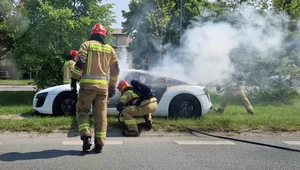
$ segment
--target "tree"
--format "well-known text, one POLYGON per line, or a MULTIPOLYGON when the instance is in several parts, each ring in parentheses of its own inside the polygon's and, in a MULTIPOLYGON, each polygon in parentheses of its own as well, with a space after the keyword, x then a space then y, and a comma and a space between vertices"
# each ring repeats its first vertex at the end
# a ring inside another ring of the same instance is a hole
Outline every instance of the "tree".
MULTIPOLYGON (((262 99, 270 101, 270 100, 288 102, 298 96, 297 92, 293 87, 295 80, 299 80, 300 76, 299 50, 299 45, 294 43, 299 34, 297 29, 294 25, 294 21, 299 17, 299 8, 293 8, 293 12, 290 11, 290 7, 296 5, 286 4, 291 2, 286 1, 274 2, 274 3, 271 7, 263 9, 266 11, 259 11, 262 17, 277 16, 280 20, 267 19, 264 25, 267 25, 270 29, 264 29, 267 30, 277 30, 279 34, 283 33, 281 42, 280 43, 280 47, 275 48, 273 47, 268 51, 267 55, 261 53, 258 49, 250 48, 247 44, 243 44, 236 49, 231 54, 232 61, 238 68, 238 70, 243 71, 247 74, 247 85, 257 86, 259 88, 249 89, 262 99), (246 56, 239 59, 239 61, 237 56, 246 56), (286 15, 284 14, 288 14, 287 17, 281 17, 286 15)), ((273 34, 271 32, 265 32, 266 36, 273 34)), ((265 50, 269 47, 267 43, 265 49, 265 50)))
POLYGON ((34 82, 37 86, 38 89, 40 89, 55 85, 62 84, 62 69, 64 58, 71 49, 78 49, 81 43, 89 37, 90 30, 96 22, 100 22, 110 30, 110 24, 115 21, 112 16, 113 12, 111 11, 112 5, 97 5, 102 1, 96 0, 87 1, 75 0, 60 1, 52 0, 44 0, 40 1, 32 0, 24 0, 22 2, 28 11, 28 17, 30 21, 29 28, 24 36, 16 42, 17 44, 14 50, 14 55, 18 64, 23 71, 31 72, 35 72, 34 82))
POLYGON ((160 48, 160 54, 159 61, 163 60, 162 59, 163 47, 163 41, 166 36, 166 33, 169 28, 172 15, 172 11, 174 11, 175 3, 169 0, 161 0, 163 1, 155 0, 157 8, 155 9, 153 9, 146 13, 146 21, 149 22, 149 30, 152 34, 152 37, 159 40, 160 42, 159 46, 160 48))
MULTIPOLYGON (((148 58, 151 58, 151 61, 160 61, 158 57, 163 54, 162 47, 167 44, 178 46, 180 41, 180 12, 184 13, 183 14, 182 23, 182 29, 185 30, 191 22, 193 18, 199 14, 205 7, 218 11, 217 13, 218 15, 220 12, 217 5, 214 6, 209 2, 205 0, 201 1, 189 0, 183 0, 183 11, 180 11, 180 0, 157 0, 153 1, 149 0, 132 0, 129 5, 129 12, 122 11, 124 19, 126 17, 126 21, 122 23, 125 32, 133 38, 130 50, 133 52, 134 62, 141 62, 148 58), (136 59, 138 58, 145 58, 143 59, 136 59), (141 45, 144 44, 145 46, 141 45)), ((142 65, 142 63, 133 63, 136 65, 142 65)))
POLYGON ((24 32, 23 30, 26 30, 27 22, 28 22, 25 16, 24 9, 22 5, 12 0, 2 0, 0 4, 0 59, 3 59, 6 55, 13 47, 16 38, 20 37, 24 32))

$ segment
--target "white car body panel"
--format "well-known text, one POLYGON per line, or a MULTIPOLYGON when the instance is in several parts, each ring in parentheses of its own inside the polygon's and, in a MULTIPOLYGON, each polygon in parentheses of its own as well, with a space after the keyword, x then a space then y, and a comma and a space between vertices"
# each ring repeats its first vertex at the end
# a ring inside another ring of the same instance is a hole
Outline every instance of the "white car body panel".
MULTIPOLYGON (((43 107, 36 107, 35 105, 36 101, 36 97, 38 93, 39 94, 38 92, 37 94, 35 94, 33 102, 33 106, 35 107, 32 108, 40 113, 47 114, 52 114, 52 110, 53 102, 55 98, 58 95, 54 94, 48 94, 44 104, 43 107)), ((45 92, 47 92, 46 90, 45 92)))

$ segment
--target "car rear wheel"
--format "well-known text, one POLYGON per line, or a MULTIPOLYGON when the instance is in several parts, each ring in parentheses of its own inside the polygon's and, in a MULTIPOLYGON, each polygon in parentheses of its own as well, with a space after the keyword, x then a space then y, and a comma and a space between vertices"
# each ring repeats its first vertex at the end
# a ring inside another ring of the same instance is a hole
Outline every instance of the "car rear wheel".
POLYGON ((56 98, 53 105, 53 114, 57 116, 63 115, 64 116, 68 116, 77 114, 76 113, 76 99, 73 98, 70 92, 65 92, 56 97, 56 98))
POLYGON ((171 101, 169 107, 169 117, 177 118, 180 117, 184 118, 197 117, 201 116, 201 106, 197 98, 192 95, 188 94, 182 94, 175 96, 171 101))

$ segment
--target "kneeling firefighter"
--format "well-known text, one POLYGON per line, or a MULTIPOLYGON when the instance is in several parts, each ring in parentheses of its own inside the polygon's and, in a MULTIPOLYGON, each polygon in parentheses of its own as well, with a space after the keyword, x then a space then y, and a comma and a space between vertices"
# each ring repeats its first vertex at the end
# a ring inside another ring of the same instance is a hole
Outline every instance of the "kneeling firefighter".
POLYGON ((155 112, 157 108, 157 100, 154 95, 153 90, 152 92, 151 87, 137 80, 133 79, 130 85, 127 81, 123 80, 120 81, 117 88, 122 93, 120 101, 117 105, 117 109, 123 116, 124 121, 125 125, 125 130, 121 133, 125 136, 133 137, 137 137, 140 135, 141 129, 139 129, 136 121, 134 116, 144 116, 146 122, 142 125, 148 129, 149 131, 152 127, 152 120, 151 113, 155 112))

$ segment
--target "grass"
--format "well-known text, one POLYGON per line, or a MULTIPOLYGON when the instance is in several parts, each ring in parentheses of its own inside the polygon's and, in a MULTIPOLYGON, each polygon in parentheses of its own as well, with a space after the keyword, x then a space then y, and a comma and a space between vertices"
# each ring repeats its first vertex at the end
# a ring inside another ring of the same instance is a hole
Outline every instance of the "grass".
POLYGON ((32 80, 0 80, 0 85, 27 85, 32 83, 34 81, 32 80))
MULTIPOLYGON (((248 115, 245 109, 238 100, 234 98, 229 104, 225 111, 222 115, 212 112, 202 117, 194 119, 175 119, 159 117, 153 117, 154 124, 153 129, 154 131, 163 129, 167 131, 187 131, 186 127, 208 131, 236 132, 239 133, 246 131, 256 130, 277 131, 286 131, 284 132, 300 131, 300 99, 296 99, 293 104, 286 104, 270 102, 261 102, 251 98, 250 99, 255 111, 255 116, 248 115)), ((26 91, 22 92, 0 92, 0 131, 23 131, 30 132, 34 131, 41 132, 51 132, 55 130, 77 130, 77 122, 75 116, 71 117, 58 117, 41 115, 33 113, 32 106, 32 100, 35 92, 26 91)), ((114 127, 121 128, 116 116, 108 116, 108 124, 114 127)), ((216 94, 212 94, 212 99, 215 107, 218 106, 220 96, 216 94)), ((137 121, 142 122, 143 118, 138 118, 137 121)), ((91 124, 93 124, 93 117, 91 117, 91 124)))
POLYGON ((0 115, 6 115, 13 114, 20 115, 20 114, 32 112, 32 105, 34 94, 37 92, 31 91, 0 91, 0 115))

